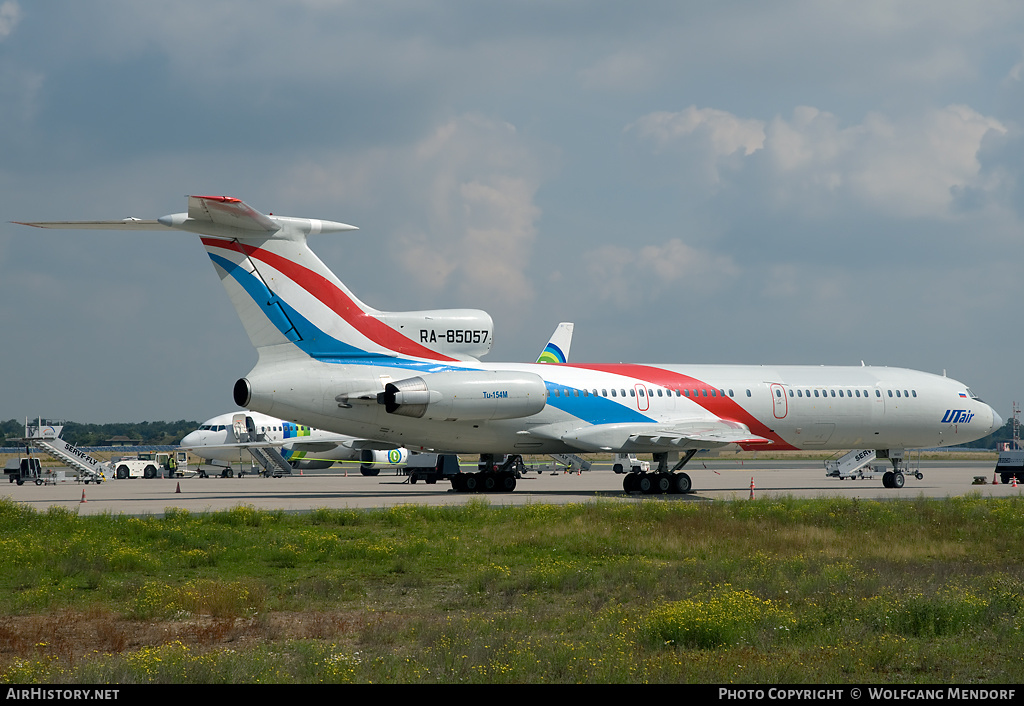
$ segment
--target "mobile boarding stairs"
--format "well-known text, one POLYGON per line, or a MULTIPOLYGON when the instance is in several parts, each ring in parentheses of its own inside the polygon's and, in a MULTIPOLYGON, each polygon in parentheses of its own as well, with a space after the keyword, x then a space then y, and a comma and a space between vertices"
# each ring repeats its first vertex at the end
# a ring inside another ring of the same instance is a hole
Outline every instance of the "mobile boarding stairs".
MULTIPOLYGON (((263 474, 278 477, 292 474, 292 467, 276 447, 266 445, 260 446, 254 445, 245 447, 252 457, 256 464, 263 468, 263 474)), ((241 444, 266 442, 266 434, 258 431, 252 417, 239 412, 232 417, 232 429, 236 443, 241 444)))
POLYGON ((904 465, 902 450, 890 450, 887 456, 879 457, 878 452, 871 449, 855 449, 838 458, 825 460, 826 477, 835 477, 841 479, 860 479, 873 478, 877 475, 891 474, 900 476, 898 484, 894 487, 902 487, 902 475, 914 475, 918 481, 923 479, 923 474, 920 470, 920 458, 918 458, 916 466, 913 470, 904 465), (893 462, 893 468, 897 469, 895 473, 892 468, 884 464, 872 465, 875 460, 880 458, 887 458, 893 462))
POLYGON ((19 441, 27 447, 34 446, 78 472, 80 479, 86 484, 93 482, 98 484, 113 476, 114 471, 111 465, 92 457, 60 437, 64 422, 38 419, 35 423, 25 422, 25 437, 19 441))

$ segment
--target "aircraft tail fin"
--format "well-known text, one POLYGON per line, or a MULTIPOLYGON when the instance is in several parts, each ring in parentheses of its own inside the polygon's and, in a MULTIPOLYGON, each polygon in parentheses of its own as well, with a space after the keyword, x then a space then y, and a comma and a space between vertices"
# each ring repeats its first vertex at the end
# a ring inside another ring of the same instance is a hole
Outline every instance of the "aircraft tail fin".
POLYGON ((559 323, 546 346, 538 358, 537 363, 564 363, 568 361, 574 326, 572 322, 564 322, 559 323))
POLYGON ((358 230, 354 226, 326 220, 277 216, 260 212, 236 198, 221 196, 188 196, 188 211, 146 221, 132 218, 115 221, 38 222, 22 224, 46 228, 128 230, 182 230, 198 234, 254 346, 259 350, 272 347, 283 353, 295 348, 311 357, 326 360, 383 356, 404 356, 436 361, 473 360, 490 350, 493 324, 485 312, 470 310, 382 313, 361 302, 307 246, 307 235, 358 230))

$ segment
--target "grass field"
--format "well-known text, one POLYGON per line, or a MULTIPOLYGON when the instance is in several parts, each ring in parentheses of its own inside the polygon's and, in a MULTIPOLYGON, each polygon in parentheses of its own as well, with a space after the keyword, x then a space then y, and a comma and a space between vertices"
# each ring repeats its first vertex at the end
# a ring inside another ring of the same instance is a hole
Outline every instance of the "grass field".
POLYGON ((896 683, 901 682, 1016 683, 1024 671, 1024 500, 975 497, 888 502, 781 499, 700 504, 654 501, 491 508, 484 500, 457 507, 405 507, 376 511, 319 510, 295 515, 246 508, 200 515, 170 510, 162 517, 83 516, 57 509, 40 513, 0 500, 0 581, 6 599, 0 610, 0 681, 11 683, 497 682, 896 683))

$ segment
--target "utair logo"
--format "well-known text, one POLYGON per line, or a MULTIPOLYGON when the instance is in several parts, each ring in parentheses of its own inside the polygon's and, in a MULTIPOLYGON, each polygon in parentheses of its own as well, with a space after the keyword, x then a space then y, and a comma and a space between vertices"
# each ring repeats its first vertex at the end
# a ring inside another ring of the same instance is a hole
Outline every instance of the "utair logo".
POLYGON ((941 423, 959 424, 960 423, 969 423, 975 415, 974 413, 967 410, 946 410, 941 423))

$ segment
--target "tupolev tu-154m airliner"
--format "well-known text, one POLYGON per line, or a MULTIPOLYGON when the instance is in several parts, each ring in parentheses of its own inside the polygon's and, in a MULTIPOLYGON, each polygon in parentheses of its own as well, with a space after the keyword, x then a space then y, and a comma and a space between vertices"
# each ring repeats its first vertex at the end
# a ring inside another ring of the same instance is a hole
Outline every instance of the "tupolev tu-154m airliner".
POLYGON ((522 453, 651 452, 656 463, 653 471, 627 474, 625 491, 690 493, 692 479, 681 469, 697 450, 736 444, 744 449, 870 449, 893 463, 882 484, 902 488, 904 449, 962 444, 983 437, 1002 425, 1000 416, 958 380, 909 369, 868 366, 679 365, 479 362, 492 346, 493 323, 488 313, 477 310, 381 312, 361 302, 307 246, 307 236, 356 230, 354 226, 324 220, 266 215, 231 197, 190 196, 187 211, 152 220, 26 223, 36 227, 119 230, 180 230, 198 234, 259 356, 253 369, 233 385, 234 402, 241 407, 323 429, 422 451, 481 454, 481 471, 453 477, 456 491, 513 490, 522 453))

